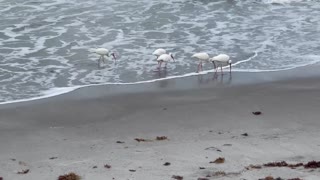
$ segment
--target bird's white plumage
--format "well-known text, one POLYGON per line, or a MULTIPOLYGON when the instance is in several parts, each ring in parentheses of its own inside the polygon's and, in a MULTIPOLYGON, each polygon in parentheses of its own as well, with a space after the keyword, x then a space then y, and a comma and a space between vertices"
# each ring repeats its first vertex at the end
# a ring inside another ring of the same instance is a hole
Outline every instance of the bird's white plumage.
POLYGON ((200 61, 208 61, 209 59, 209 55, 207 53, 201 52, 203 53, 196 53, 192 55, 192 58, 195 58, 200 61))
POLYGON ((157 59, 157 61, 161 61, 168 62, 171 60, 175 60, 172 58, 172 54, 170 53, 168 54, 164 54, 160 55, 157 59))
POLYGON ((231 61, 229 56, 225 54, 220 54, 216 56, 215 56, 209 60, 214 61, 225 63, 232 63, 229 61, 231 61))
POLYGON ((104 48, 98 48, 94 50, 95 53, 101 55, 108 55, 109 51, 108 49, 104 48))
POLYGON ((156 49, 152 54, 156 56, 160 56, 164 54, 166 54, 166 50, 164 49, 163 49, 159 48, 161 49, 156 49))

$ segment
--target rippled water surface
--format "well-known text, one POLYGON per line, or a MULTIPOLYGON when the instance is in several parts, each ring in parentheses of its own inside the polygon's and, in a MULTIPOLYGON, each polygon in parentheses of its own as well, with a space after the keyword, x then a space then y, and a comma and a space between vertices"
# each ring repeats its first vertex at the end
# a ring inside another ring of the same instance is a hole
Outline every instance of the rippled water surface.
MULTIPOLYGON (((314 0, 182 0, 169 0, 165 1, 153 0, 53 0, 0 0, 0 13, 1 17, 0 30, 0 101, 6 101, 41 96, 46 91, 56 87, 70 87, 82 85, 110 83, 121 83, 145 81, 159 78, 158 73, 153 72, 157 64, 151 53, 157 48, 164 48, 174 53, 177 62, 169 64, 167 76, 181 76, 195 71, 197 62, 189 57, 194 53, 202 51, 207 52, 212 56, 219 53, 226 53, 230 55, 234 62, 239 62, 232 68, 236 71, 249 71, 253 72, 283 70, 320 62, 320 1, 314 0), (104 68, 97 68, 98 56, 90 52, 90 48, 104 47, 111 49, 117 53, 119 61, 115 64, 110 60, 104 68)), ((205 68, 209 69, 213 67, 209 63, 205 68)))

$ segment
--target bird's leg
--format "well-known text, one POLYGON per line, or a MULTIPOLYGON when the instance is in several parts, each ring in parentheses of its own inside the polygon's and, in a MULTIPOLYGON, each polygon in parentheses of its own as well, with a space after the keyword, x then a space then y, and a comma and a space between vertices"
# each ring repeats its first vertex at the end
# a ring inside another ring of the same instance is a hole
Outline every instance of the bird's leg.
POLYGON ((221 69, 221 75, 223 75, 223 72, 222 63, 220 67, 221 69))
POLYGON ((169 62, 165 62, 165 67, 163 68, 167 68, 167 63, 169 62))
POLYGON ((98 68, 100 68, 100 65, 102 56, 100 56, 98 60, 98 68))
POLYGON ((162 61, 159 61, 159 64, 158 69, 160 70, 162 65, 162 61))
POLYGON ((102 60, 104 64, 106 64, 104 55, 102 55, 102 60))
POLYGON ((200 68, 201 66, 201 71, 203 71, 203 64, 201 60, 201 64, 200 68))
POLYGON ((200 69, 200 61, 197 67, 197 73, 199 73, 200 69))

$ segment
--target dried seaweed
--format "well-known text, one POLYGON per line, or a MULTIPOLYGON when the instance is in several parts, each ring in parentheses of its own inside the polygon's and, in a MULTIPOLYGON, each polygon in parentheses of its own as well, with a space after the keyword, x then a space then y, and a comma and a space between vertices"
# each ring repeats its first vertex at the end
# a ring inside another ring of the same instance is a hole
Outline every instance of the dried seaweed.
POLYGON ((136 141, 141 142, 151 142, 153 140, 140 138, 135 138, 136 141))
POLYGON ((214 173, 213 172, 213 176, 226 176, 226 173, 223 171, 218 171, 214 173))
POLYGON ((263 113, 260 111, 255 111, 251 113, 254 115, 261 115, 263 113))
POLYGON ((174 175, 173 174, 172 178, 178 180, 183 180, 183 177, 182 176, 174 175))
POLYGON ((282 162, 271 162, 263 165, 266 167, 286 167, 289 165, 284 161, 280 161, 282 162))
POLYGON ((213 163, 220 164, 225 162, 225 158, 221 157, 218 158, 214 161, 210 161, 210 163, 213 163))
POLYGON ((59 176, 58 179, 59 180, 79 180, 82 178, 80 176, 72 172, 71 173, 59 176))
POLYGON ((111 167, 111 165, 105 164, 104 167, 108 169, 112 168, 111 167))
POLYGON ((23 170, 16 173, 18 174, 26 174, 31 170, 28 169, 23 170))
POLYGON ((320 168, 320 161, 316 162, 318 161, 312 161, 308 162, 308 163, 304 165, 304 168, 308 169, 312 168, 312 169, 316 168, 320 168))
POLYGON ((161 140, 167 140, 169 139, 165 136, 158 136, 157 135, 156 140, 160 141, 161 140))

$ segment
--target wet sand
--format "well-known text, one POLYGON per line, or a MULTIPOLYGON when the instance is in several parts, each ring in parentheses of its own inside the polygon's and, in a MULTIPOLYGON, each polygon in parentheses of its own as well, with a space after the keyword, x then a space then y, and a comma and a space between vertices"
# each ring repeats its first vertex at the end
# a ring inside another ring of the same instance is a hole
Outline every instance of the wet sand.
POLYGON ((77 173, 84 179, 150 179, 157 180, 170 179, 175 174, 191 180, 210 175, 209 179, 259 179, 270 175, 276 177, 289 178, 316 179, 320 177, 319 170, 312 171, 301 168, 279 168, 245 169, 251 164, 262 164, 275 161, 286 161, 292 163, 306 162, 317 159, 320 155, 319 122, 320 91, 319 74, 314 67, 287 71, 270 73, 233 73, 232 78, 227 74, 214 79, 212 75, 163 81, 147 84, 120 86, 102 86, 83 88, 61 96, 28 102, 0 105, 0 177, 6 179, 56 179, 59 175, 71 172, 77 173), (225 162, 221 164, 209 163, 219 157, 225 157, 225 162), (156 136, 166 136, 169 140, 156 141, 156 136), (143 138, 152 141, 138 142, 134 138, 143 138), (25 169, 31 170, 26 174, 16 174, 25 169), (261 115, 253 115, 252 111, 262 111, 261 115), (164 162, 170 162, 170 166, 164 166, 164 162), (110 169, 104 167, 105 164, 111 165, 110 169))

